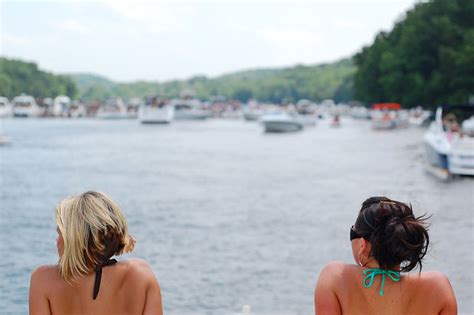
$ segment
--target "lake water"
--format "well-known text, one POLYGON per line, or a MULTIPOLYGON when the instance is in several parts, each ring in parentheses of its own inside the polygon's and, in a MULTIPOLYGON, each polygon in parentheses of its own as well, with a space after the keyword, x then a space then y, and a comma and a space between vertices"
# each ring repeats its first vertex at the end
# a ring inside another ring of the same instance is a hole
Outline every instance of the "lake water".
POLYGON ((104 191, 121 206, 129 223, 130 232, 137 238, 137 249, 127 257, 142 257, 150 263, 161 285, 165 314, 237 314, 247 304, 255 314, 311 314, 313 310, 313 293, 319 270, 332 259, 353 262, 348 232, 364 199, 373 195, 382 195, 412 203, 416 214, 432 213, 430 234, 432 245, 423 270, 440 270, 450 278, 458 300, 460 313, 473 313, 474 178, 458 178, 449 182, 441 182, 423 170, 422 129, 411 128, 385 132, 371 131, 369 122, 346 118, 339 129, 330 128, 324 120, 317 127, 293 134, 265 134, 257 123, 219 120, 179 122, 168 125, 141 125, 136 121, 8 119, 0 121, 1 132, 12 140, 11 145, 0 147, 1 170, 0 235, 0 313, 27 313, 29 277, 36 265, 56 263, 54 207, 63 197, 89 190, 104 191))

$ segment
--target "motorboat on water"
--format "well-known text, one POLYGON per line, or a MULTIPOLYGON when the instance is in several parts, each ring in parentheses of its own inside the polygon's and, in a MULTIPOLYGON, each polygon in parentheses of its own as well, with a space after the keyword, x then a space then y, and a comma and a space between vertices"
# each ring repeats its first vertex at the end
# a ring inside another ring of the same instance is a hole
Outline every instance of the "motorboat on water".
POLYGON ((67 117, 74 118, 79 118, 86 117, 87 115, 87 110, 84 104, 79 101, 73 101, 69 107, 67 114, 67 117))
POLYGON ((204 120, 212 116, 212 112, 209 110, 204 108, 201 102, 197 99, 177 99, 171 101, 171 104, 174 108, 174 120, 204 120))
POLYGON ((15 97, 12 102, 12 109, 14 117, 37 117, 41 114, 41 110, 33 97, 25 94, 15 97))
POLYGON ((10 144, 10 139, 8 137, 1 135, 0 136, 0 145, 5 145, 10 144))
POLYGON ((378 103, 373 105, 373 109, 371 113, 372 124, 372 128, 378 130, 384 130, 400 128, 408 126, 408 116, 407 112, 401 110, 401 105, 397 103, 378 103))
POLYGON ((173 122, 175 112, 174 107, 167 100, 154 96, 156 97, 149 97, 144 104, 139 107, 138 114, 139 121, 144 124, 165 124, 173 122))
POLYGON ((469 175, 474 176, 474 105, 446 105, 438 107, 435 117, 424 137, 424 143, 426 155, 430 168, 441 171, 444 175, 469 175))
POLYGON ((411 126, 418 127, 426 127, 429 125, 431 116, 432 116, 432 112, 428 110, 424 110, 420 107, 413 109, 409 111, 409 116, 408 121, 411 126))
POLYGON ((260 108, 251 108, 247 107, 243 109, 243 116, 246 121, 257 121, 261 118, 264 113, 264 110, 260 108))
POLYGON ((350 109, 350 116, 354 119, 362 119, 366 120, 371 118, 370 111, 369 109, 363 106, 355 106, 350 109))
POLYGON ((115 99, 110 99, 103 104, 97 111, 96 117, 100 119, 109 119, 113 120, 118 119, 133 119, 138 117, 135 113, 129 113, 122 99, 120 97, 115 99))
POLYGON ((53 116, 59 117, 66 116, 68 112, 71 105, 71 100, 68 96, 60 95, 54 99, 52 112, 53 116))
POLYGON ((318 117, 316 114, 317 109, 315 104, 312 102, 308 100, 304 99, 297 101, 295 108, 297 115, 295 116, 305 127, 308 126, 316 126, 318 117))
POLYGON ((0 97, 0 118, 5 117, 9 117, 12 113, 12 107, 7 97, 0 97))
POLYGON ((275 133, 294 132, 299 131, 304 129, 304 123, 299 118, 297 113, 293 112, 272 112, 274 113, 269 113, 262 116, 261 121, 264 127, 264 131, 270 133, 275 133))

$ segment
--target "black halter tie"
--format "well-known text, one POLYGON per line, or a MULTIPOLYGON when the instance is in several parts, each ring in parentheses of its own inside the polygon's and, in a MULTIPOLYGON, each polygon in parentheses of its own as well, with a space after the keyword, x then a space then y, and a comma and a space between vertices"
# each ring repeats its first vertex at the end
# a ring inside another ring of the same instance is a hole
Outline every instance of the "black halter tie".
POLYGON ((115 264, 118 261, 115 259, 110 259, 105 262, 97 267, 95 270, 95 279, 94 286, 93 297, 94 301, 96 299, 99 292, 102 274, 102 268, 108 266, 115 264))

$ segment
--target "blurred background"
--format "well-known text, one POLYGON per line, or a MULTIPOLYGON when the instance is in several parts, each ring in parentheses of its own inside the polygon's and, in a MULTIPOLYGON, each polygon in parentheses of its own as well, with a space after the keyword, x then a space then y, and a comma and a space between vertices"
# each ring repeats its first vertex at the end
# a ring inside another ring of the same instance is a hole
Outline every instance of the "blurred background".
POLYGON ((432 244, 423 270, 440 270, 451 279, 461 314, 473 314, 474 287, 472 274, 474 230, 474 0, 432 1, 164 1, 0 1, 0 254, 0 313, 27 314, 29 277, 37 265, 57 263, 54 206, 65 197, 88 190, 104 191, 122 207, 138 246, 128 257, 147 259, 161 284, 165 314, 309 314, 313 312, 313 292, 320 269, 330 260, 353 261, 348 233, 362 202, 370 196, 382 195, 412 204, 416 215, 432 214, 430 233, 432 244))

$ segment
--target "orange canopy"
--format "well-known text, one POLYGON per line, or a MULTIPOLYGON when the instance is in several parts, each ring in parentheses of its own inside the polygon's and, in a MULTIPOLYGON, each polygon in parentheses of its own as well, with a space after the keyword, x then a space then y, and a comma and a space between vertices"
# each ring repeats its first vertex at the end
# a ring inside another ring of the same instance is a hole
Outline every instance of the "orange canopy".
POLYGON ((401 107, 402 106, 398 103, 374 103, 372 107, 377 110, 399 110, 401 107))

